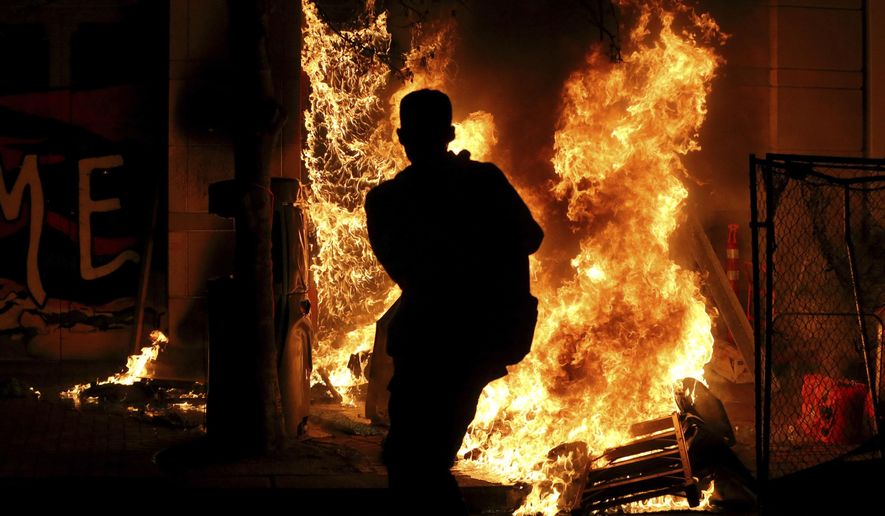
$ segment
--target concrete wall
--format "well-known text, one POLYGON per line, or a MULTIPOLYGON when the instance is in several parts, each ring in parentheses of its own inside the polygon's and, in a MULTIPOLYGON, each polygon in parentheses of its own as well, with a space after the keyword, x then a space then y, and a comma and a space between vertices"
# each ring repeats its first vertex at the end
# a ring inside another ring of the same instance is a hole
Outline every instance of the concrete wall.
POLYGON ((148 342, 146 332, 136 336, 138 310, 143 309, 145 330, 156 328, 158 312, 165 312, 165 263, 148 261, 147 248, 150 237, 159 249, 166 248, 164 229, 155 232, 150 220, 154 202, 165 203, 165 195, 155 197, 165 178, 165 129, 167 12, 165 3, 146 0, 60 0, 52 2, 0 1, 0 136, 0 205, 0 300, 0 359, 122 360, 134 348, 148 342), (137 300, 142 279, 149 279, 144 302, 137 300), (148 263, 150 276, 142 276, 148 263))
POLYGON ((846 156, 861 156, 863 152, 863 25, 862 0, 780 0, 771 6, 771 85, 771 148, 773 152, 846 156))
MULTIPOLYGON (((233 268, 234 231, 232 221, 208 213, 208 185, 214 182, 233 178, 234 158, 230 135, 230 105, 237 100, 232 97, 227 42, 227 4, 225 0, 170 0, 169 112, 169 318, 170 344, 165 361, 171 369, 162 373, 171 376, 204 374, 207 340, 207 280, 215 276, 230 274, 233 268)), ((299 124, 299 34, 298 1, 275 2, 269 25, 269 51, 273 69, 277 97, 290 116, 274 151, 271 175, 299 178, 300 141, 299 124)))
MULTIPOLYGON (((691 185, 690 204, 700 216, 717 251, 724 254, 728 223, 738 223, 742 257, 750 259, 748 154, 782 153, 845 156, 864 156, 863 0, 710 0, 700 2, 701 7, 709 11, 730 37, 720 52, 725 61, 712 85, 707 119, 699 138, 702 150, 686 157, 689 170, 697 182, 691 185)), ((881 121, 885 98, 885 43, 875 28, 884 26, 881 1, 873 0, 868 4, 881 4, 871 10, 870 31, 872 69, 870 98, 872 127, 878 147, 872 154, 882 156, 885 145, 885 125, 881 121)))
POLYGON ((869 151, 869 157, 885 158, 885 4, 880 0, 866 0, 867 10, 867 19, 868 57, 867 61, 869 97, 868 111, 869 151))
MULTIPOLYGON (((726 62, 713 84, 707 121, 700 136, 702 152, 688 157, 691 172, 704 184, 695 188, 694 197, 701 213, 716 218, 712 211, 730 211, 740 220, 748 218, 747 154, 771 152, 847 156, 862 156, 864 151, 862 0, 806 0, 736 1, 716 0, 702 3, 730 36, 721 53, 726 62)), ((873 93, 880 103, 885 102, 885 93, 873 93)))
POLYGON ((708 98, 708 114, 699 136, 701 152, 689 154, 686 158, 688 169, 697 182, 689 185, 692 191, 690 200, 703 220, 710 220, 723 226, 732 222, 743 223, 747 217, 742 214, 748 211, 748 154, 771 152, 772 131, 769 122, 771 112, 770 49, 773 38, 769 29, 771 7, 767 1, 719 1, 703 3, 729 38, 718 51, 724 61, 712 84, 712 90, 708 98))

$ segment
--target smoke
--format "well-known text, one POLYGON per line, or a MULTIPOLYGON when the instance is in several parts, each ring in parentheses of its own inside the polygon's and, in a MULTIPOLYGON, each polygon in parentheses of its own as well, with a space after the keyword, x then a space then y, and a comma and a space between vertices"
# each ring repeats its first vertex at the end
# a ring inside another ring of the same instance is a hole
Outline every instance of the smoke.
POLYGON ((550 186, 554 176, 551 159, 563 85, 570 74, 581 65, 591 44, 600 40, 599 30, 592 24, 586 8, 576 1, 557 2, 554 9, 548 1, 536 0, 516 2, 500 0, 468 1, 414 2, 427 8, 418 13, 414 10, 399 8, 397 3, 388 3, 394 51, 408 49, 413 30, 430 30, 435 23, 454 21, 456 36, 453 42, 455 55, 449 94, 453 101, 455 118, 459 119, 474 111, 488 111, 494 116, 499 141, 494 161, 507 175, 530 205, 535 208, 535 216, 544 228, 546 237, 539 256, 548 263, 547 273, 567 272, 568 260, 577 251, 577 240, 567 222, 564 203, 554 199, 550 186), (553 264, 561 264, 563 270, 549 269, 553 264))

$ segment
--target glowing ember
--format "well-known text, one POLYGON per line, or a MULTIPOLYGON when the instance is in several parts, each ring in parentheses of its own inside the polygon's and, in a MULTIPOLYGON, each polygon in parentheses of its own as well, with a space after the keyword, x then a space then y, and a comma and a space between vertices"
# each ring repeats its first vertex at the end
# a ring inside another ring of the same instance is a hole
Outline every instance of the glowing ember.
MULTIPOLYGON (((126 370, 109 377, 103 381, 98 381, 96 385, 114 384, 127 385, 132 385, 139 380, 148 376, 147 365, 156 360, 162 346, 168 343, 168 338, 161 332, 157 330, 151 332, 150 337, 153 344, 142 348, 140 354, 132 355, 127 358, 126 370)), ((90 383, 76 385, 66 391, 60 392, 60 397, 73 400, 75 407, 80 407, 80 394, 94 385, 90 383)))
POLYGON ((173 403, 166 407, 159 409, 146 408, 142 409, 135 407, 128 407, 128 410, 132 412, 137 412, 149 417, 164 417, 171 413, 190 414, 206 414, 206 404, 193 404, 189 402, 180 402, 178 403, 173 403))

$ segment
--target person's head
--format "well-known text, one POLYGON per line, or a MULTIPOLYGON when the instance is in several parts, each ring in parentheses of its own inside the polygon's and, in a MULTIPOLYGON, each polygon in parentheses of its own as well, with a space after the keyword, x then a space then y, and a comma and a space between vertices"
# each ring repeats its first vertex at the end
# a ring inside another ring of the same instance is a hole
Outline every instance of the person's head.
POLYGON ((454 139, 455 132, 452 123, 452 107, 451 102, 447 95, 437 90, 423 89, 408 93, 400 102, 400 128, 396 129, 400 143, 404 146, 408 159, 413 162, 419 161, 444 155, 450 142, 454 139))

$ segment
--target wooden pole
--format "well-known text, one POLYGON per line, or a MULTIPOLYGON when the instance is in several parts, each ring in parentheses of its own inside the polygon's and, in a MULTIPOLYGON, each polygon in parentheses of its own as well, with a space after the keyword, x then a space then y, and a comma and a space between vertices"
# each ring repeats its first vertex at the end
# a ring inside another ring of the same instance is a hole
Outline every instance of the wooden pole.
POLYGON ((705 232, 695 216, 689 213, 686 223, 690 240, 690 247, 694 261, 704 270, 708 272, 707 284, 721 316, 734 337, 737 348, 741 354, 751 374, 755 375, 754 351, 755 347, 752 328, 720 262, 705 232))
POLYGON ((278 351, 274 336, 271 237, 273 206, 269 169, 272 153, 285 120, 283 109, 275 99, 272 76, 266 45, 267 26, 266 22, 267 8, 265 2, 250 0, 228 0, 230 35, 230 50, 234 73, 233 84, 235 93, 233 142, 235 165, 235 180, 239 191, 235 213, 236 228, 235 273, 237 300, 241 302, 240 343, 244 348, 244 379, 254 387, 260 411, 262 435, 260 444, 267 453, 280 447, 284 436, 283 419, 278 376, 278 351))
POLYGON ((139 353, 141 348, 144 344, 142 338, 144 331, 144 314, 147 294, 149 286, 154 248, 154 243, 159 207, 159 188, 155 188, 150 223, 149 223, 147 239, 143 252, 136 303, 136 322, 130 351, 130 355, 139 353))

